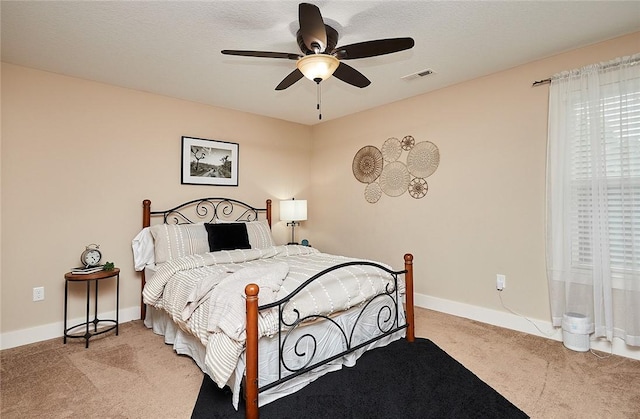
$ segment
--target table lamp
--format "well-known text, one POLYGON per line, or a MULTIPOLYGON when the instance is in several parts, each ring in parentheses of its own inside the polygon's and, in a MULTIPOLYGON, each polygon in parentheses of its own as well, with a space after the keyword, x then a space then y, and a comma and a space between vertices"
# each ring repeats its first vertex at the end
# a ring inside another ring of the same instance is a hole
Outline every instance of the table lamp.
POLYGON ((280 221, 287 221, 287 226, 291 226, 291 241, 287 244, 298 244, 295 240, 295 226, 300 225, 300 221, 304 221, 307 220, 307 200, 297 200, 293 199, 289 200, 280 201, 280 221))

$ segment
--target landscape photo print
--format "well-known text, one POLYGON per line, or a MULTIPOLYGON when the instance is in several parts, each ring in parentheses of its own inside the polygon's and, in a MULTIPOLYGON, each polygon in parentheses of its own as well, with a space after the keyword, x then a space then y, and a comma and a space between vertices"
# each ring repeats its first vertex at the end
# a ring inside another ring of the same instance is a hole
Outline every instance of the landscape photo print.
POLYGON ((182 136, 182 146, 181 183, 186 184, 236 186, 238 185, 238 144, 222 141, 182 136))

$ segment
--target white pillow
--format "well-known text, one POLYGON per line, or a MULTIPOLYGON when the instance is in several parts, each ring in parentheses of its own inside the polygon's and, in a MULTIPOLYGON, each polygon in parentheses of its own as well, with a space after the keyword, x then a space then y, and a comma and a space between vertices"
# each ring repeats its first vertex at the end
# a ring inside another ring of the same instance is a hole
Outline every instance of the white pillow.
POLYGON ((209 252, 209 244, 207 231, 203 223, 195 224, 158 224, 150 227, 150 231, 154 239, 155 257, 155 262, 158 264, 184 256, 195 254, 203 254, 209 252))
POLYGON ((154 246, 153 239, 149 227, 145 227, 138 233, 132 241, 132 246, 134 261, 134 269, 137 271, 141 271, 148 265, 152 265, 155 263, 154 246))
POLYGON ((262 249, 275 246, 275 242, 273 240, 270 227, 266 220, 260 220, 256 221, 252 221, 247 223, 247 232, 250 244, 252 248, 262 249))

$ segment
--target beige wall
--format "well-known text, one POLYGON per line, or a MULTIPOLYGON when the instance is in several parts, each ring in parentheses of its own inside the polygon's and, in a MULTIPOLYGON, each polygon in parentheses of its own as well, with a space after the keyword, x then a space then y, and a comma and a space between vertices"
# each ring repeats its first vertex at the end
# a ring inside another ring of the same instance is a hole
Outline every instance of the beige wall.
MULTIPOLYGON (((564 54, 358 114, 310 127, 9 65, 2 64, 2 202, 1 329, 2 334, 63 321, 63 273, 76 264, 85 244, 99 243, 106 259, 122 267, 121 309, 138 307, 140 278, 133 272, 130 242, 139 229, 142 198, 150 198, 158 209, 202 195, 225 195, 259 203, 295 196, 309 199, 309 219, 297 235, 324 251, 381 260, 399 268, 405 251, 415 254, 416 290, 419 294, 503 312, 495 288, 495 274, 507 275, 507 287, 502 295, 507 305, 532 318, 549 320, 544 248, 546 122, 548 86, 532 88, 531 83, 560 71, 638 52, 640 33, 564 54), (429 179, 429 193, 422 199, 382 197, 377 204, 364 201, 364 185, 355 180, 351 171, 352 156, 364 145, 381 146, 387 137, 413 135, 417 141, 432 140, 441 150, 441 166, 429 179), (236 142, 240 144, 240 186, 236 188, 180 185, 180 137, 184 135, 236 142), (32 303, 32 287, 45 286, 46 300, 32 303)), ((289 231, 279 222, 274 229, 277 242, 287 242, 289 231)), ((75 317, 82 315, 82 293, 76 292, 75 317)), ((429 83, 428 78, 413 83, 429 83)))
MULTIPOLYGON (((206 196, 230 196, 262 206, 267 198, 277 200, 308 194, 310 179, 308 166, 311 149, 311 131, 310 127, 53 74, 2 63, 2 309, 1 329, 2 333, 63 321, 64 273, 79 263, 79 255, 89 243, 99 243, 105 259, 121 267, 121 309, 139 306, 140 278, 132 269, 131 240, 141 227, 141 201, 148 197, 158 210, 186 200, 206 196), (225 187, 180 185, 181 139, 184 135, 239 143, 239 187, 225 187), (32 287, 45 286, 45 301, 32 303, 32 287)), ((84 297, 80 288, 74 295, 71 317, 82 316, 84 297)), ((288 230, 275 217, 274 235, 279 242, 286 242, 288 230)), ((103 309, 113 306, 113 288, 105 284, 103 309)))
MULTIPOLYGON (((325 251, 379 259, 400 268, 404 252, 414 253, 416 293, 484 308, 504 311, 495 288, 496 274, 506 274, 507 284, 502 296, 507 306, 529 317, 550 321, 545 265, 545 171, 548 99, 548 86, 531 87, 533 81, 547 78, 557 72, 638 52, 640 48, 640 32, 632 35, 553 57, 323 124, 314 129, 312 192, 310 200, 310 222, 313 243, 325 251), (374 205, 364 200, 364 185, 353 177, 351 165, 355 153, 365 145, 381 146, 388 137, 401 137, 411 134, 418 141, 431 141, 439 147, 441 160, 438 170, 428 179, 429 193, 418 201, 407 194, 394 198, 384 196, 374 205)), ((429 83, 429 77, 412 83, 429 83)))

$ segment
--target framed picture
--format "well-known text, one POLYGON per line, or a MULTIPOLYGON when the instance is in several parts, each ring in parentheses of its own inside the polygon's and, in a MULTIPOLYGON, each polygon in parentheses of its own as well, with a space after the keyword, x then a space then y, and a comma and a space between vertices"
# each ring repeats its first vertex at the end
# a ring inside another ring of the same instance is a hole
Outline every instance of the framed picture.
POLYGON ((182 136, 182 145, 181 183, 186 184, 207 185, 238 186, 238 144, 227 142, 182 136))

